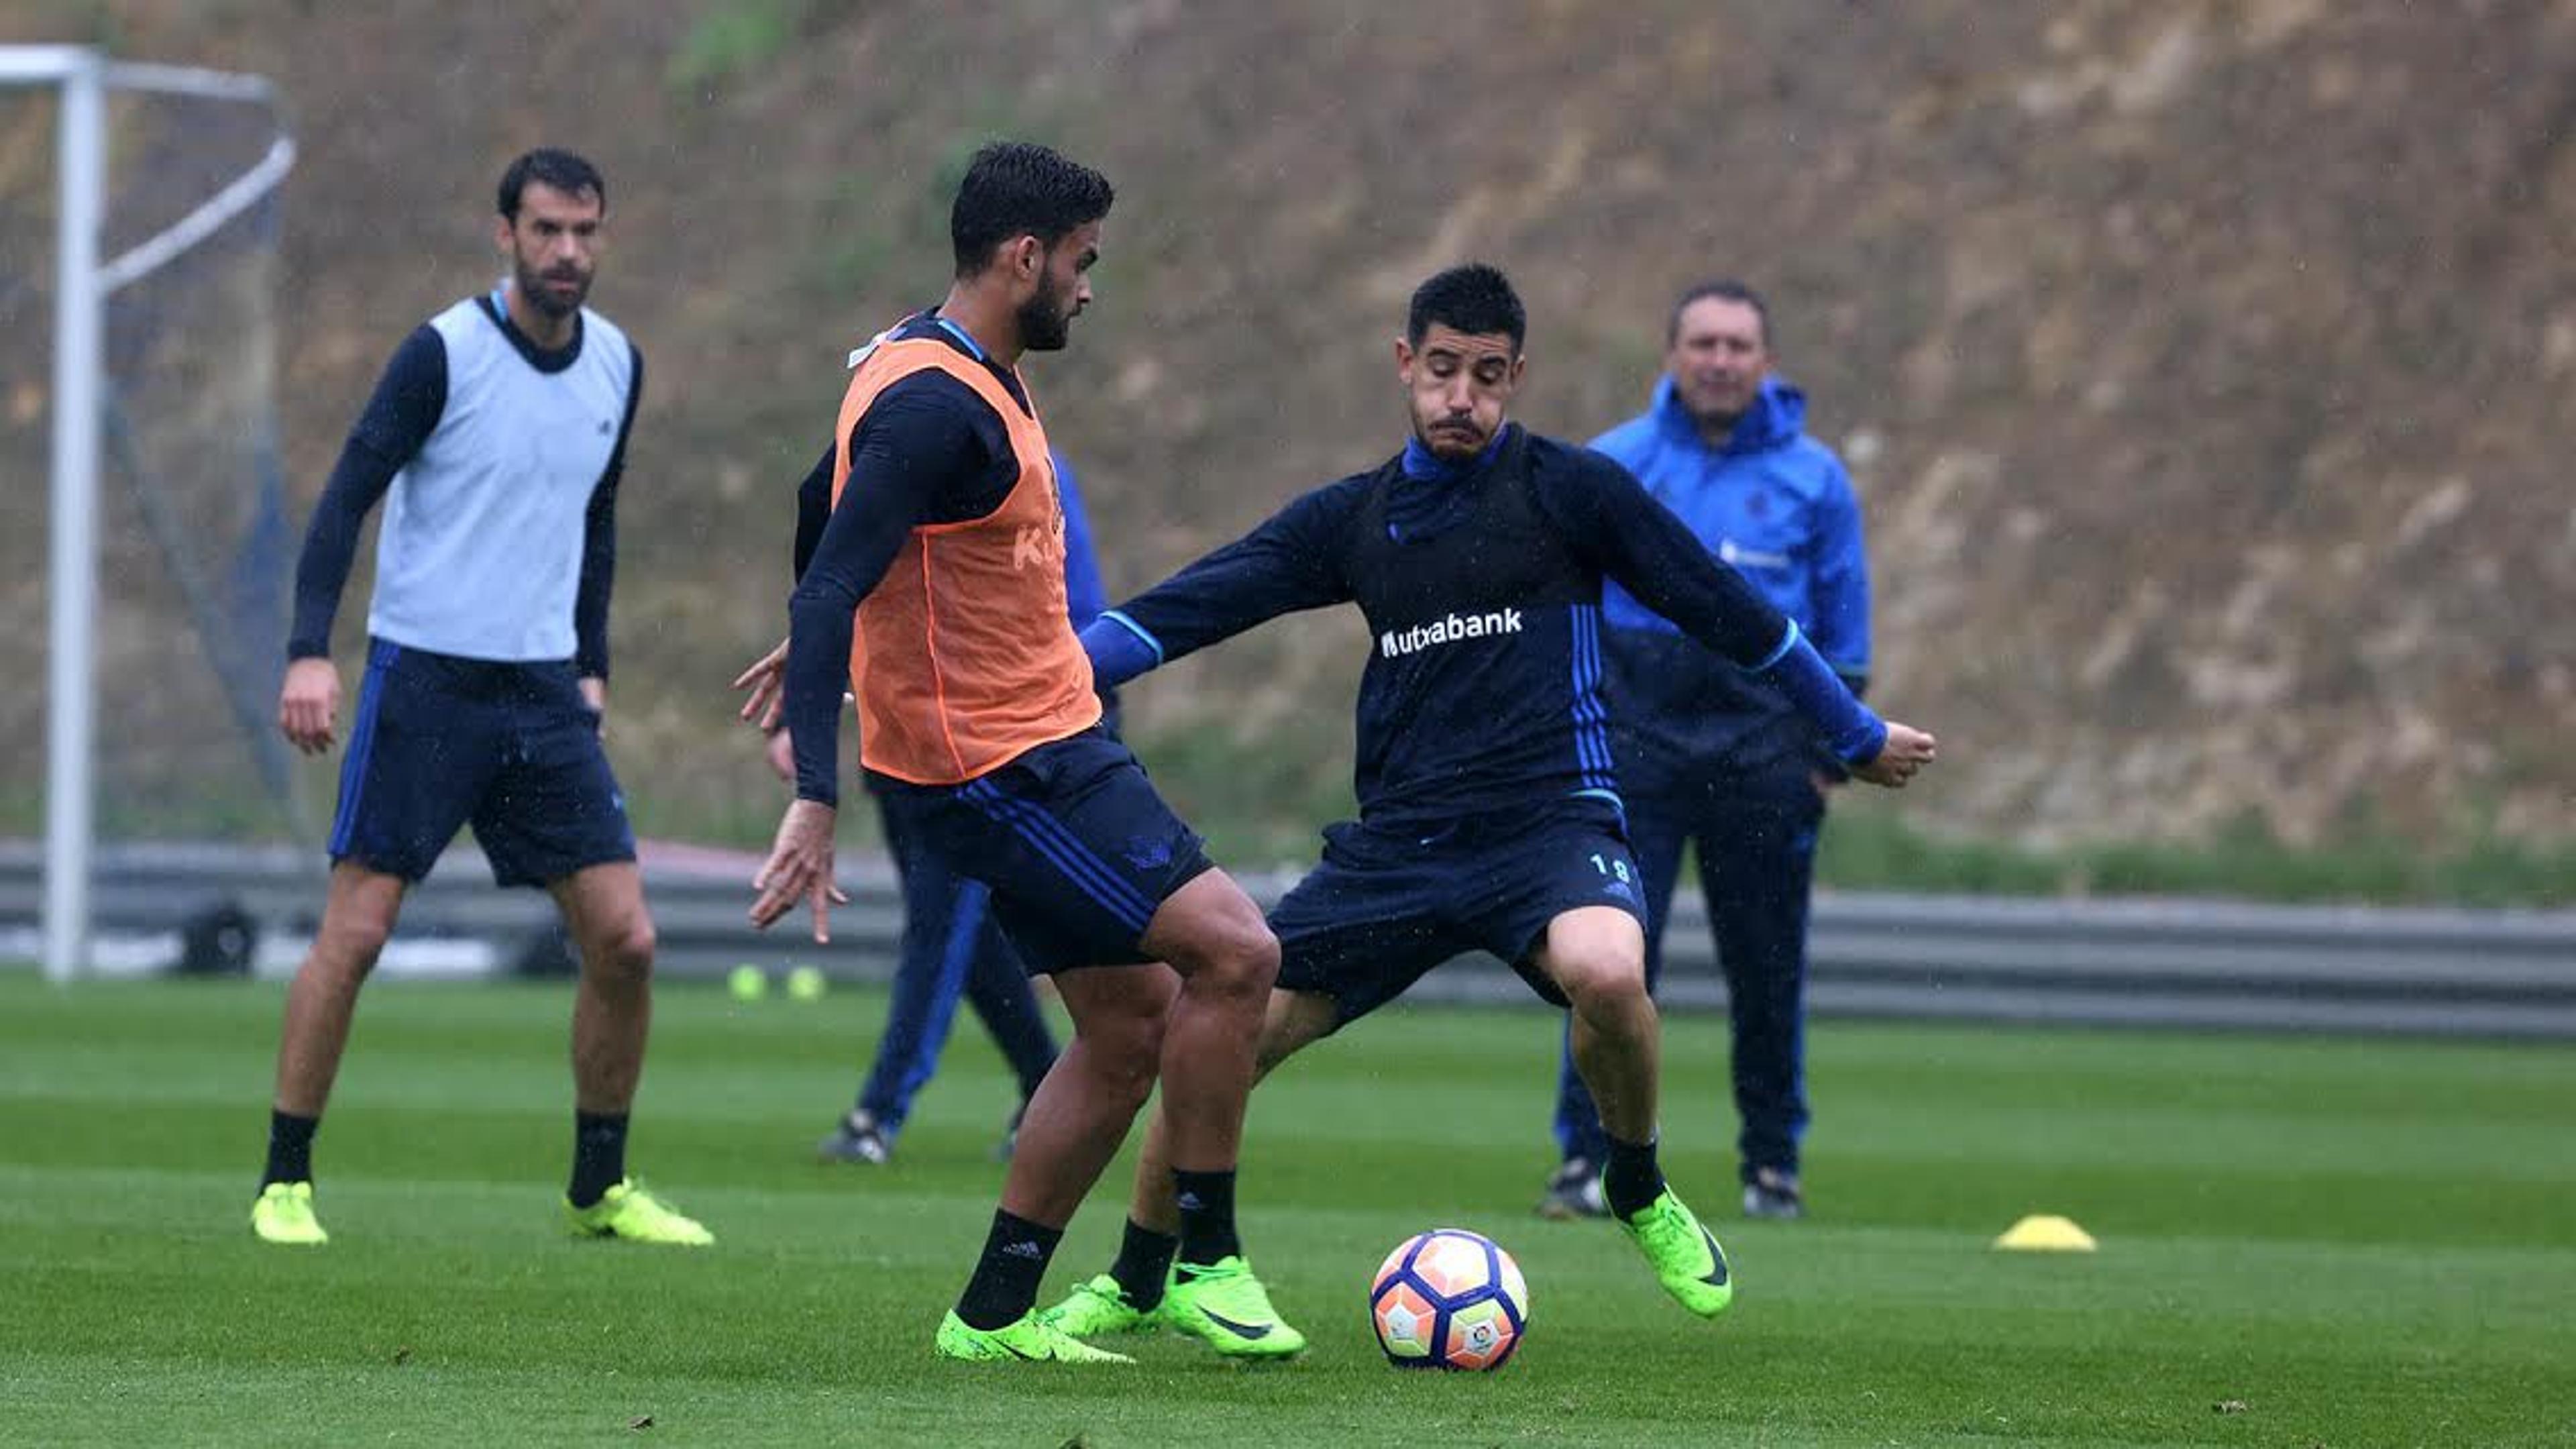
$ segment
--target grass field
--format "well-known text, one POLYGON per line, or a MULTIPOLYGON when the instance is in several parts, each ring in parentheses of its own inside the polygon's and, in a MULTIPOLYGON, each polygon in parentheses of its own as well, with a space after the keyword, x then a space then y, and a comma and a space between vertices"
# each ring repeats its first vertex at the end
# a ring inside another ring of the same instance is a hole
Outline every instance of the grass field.
MULTIPOLYGON (((1553 1019, 1534 1012, 1394 1011, 1309 1054, 1256 1099, 1244 1186, 1247 1241, 1281 1304, 1316 1340, 1304 1363, 1241 1371, 1176 1342, 1144 1340, 1134 1369, 968 1368, 931 1361, 927 1339, 981 1240, 998 1175, 985 1155, 1009 1101, 990 1049, 964 1037, 888 1170, 819 1167, 806 1152, 846 1097, 882 1006, 871 994, 738 1005, 710 988, 667 986, 638 1124, 637 1166, 720 1235, 699 1253, 568 1242, 554 1235, 569 1132, 562 988, 381 985, 370 995, 318 1157, 329 1248, 272 1250, 247 1235, 280 995, 272 986, 169 983, 50 989, 15 971, 0 975, 0 1431, 12 1443, 1332 1444, 2576 1445, 2576 1054, 2563 1049, 1842 1025, 1817 1030, 1810 1223, 1753 1226, 1733 1218, 1721 1030, 1706 1018, 1671 1026, 1667 1164, 1730 1244, 1741 1285, 1735 1310, 1712 1326, 1674 1309, 1607 1227, 1539 1223, 1526 1210, 1550 1157, 1541 1129, 1553 1066, 1553 1019), (1381 1363, 1361 1303, 1378 1256, 1409 1232, 1449 1222, 1489 1232, 1517 1254, 1532 1284, 1533 1332, 1520 1358, 1495 1376, 1402 1375, 1381 1363), (2029 1211, 2070 1213, 2103 1240, 2092 1257, 1998 1255, 1987 1241, 2029 1211)), ((1114 1194, 1076 1220, 1049 1291, 1104 1266, 1120 1219, 1114 1194)))

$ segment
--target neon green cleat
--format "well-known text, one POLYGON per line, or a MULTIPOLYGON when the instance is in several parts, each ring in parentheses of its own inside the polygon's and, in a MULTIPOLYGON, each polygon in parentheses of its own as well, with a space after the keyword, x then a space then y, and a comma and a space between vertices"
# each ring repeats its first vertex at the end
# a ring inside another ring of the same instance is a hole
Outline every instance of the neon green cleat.
POLYGON ((1282 1358, 1297 1354, 1307 1346, 1304 1336, 1281 1318, 1271 1304, 1264 1288, 1241 1256, 1228 1256, 1211 1265, 1176 1265, 1157 1317, 1174 1329, 1198 1337, 1227 1357, 1282 1358))
POLYGON ((575 1236, 619 1239, 636 1242, 685 1246, 710 1246, 715 1240, 708 1230, 630 1177, 610 1187, 598 1202, 584 1209, 565 1204, 570 1229, 575 1236))
POLYGON ((1153 1331, 1160 1323, 1160 1305, 1150 1310, 1133 1307, 1124 1291, 1111 1275, 1102 1274, 1076 1286, 1064 1301, 1044 1311, 1041 1316, 1059 1331, 1078 1339, 1153 1331))
POLYGON ((1069 1363, 1133 1363, 1129 1356, 1086 1345, 1054 1325, 1045 1314, 1033 1311, 997 1330, 978 1330, 968 1325, 952 1310, 946 1315, 937 1332, 934 1348, 937 1357, 965 1361, 1049 1361, 1069 1363))
POLYGON ((313 1209, 313 1184, 308 1181, 267 1183, 254 1205, 251 1222, 254 1232, 262 1240, 273 1244, 314 1246, 328 1243, 328 1235, 319 1223, 313 1209))
POLYGON ((1725 1252, 1692 1211, 1667 1187, 1656 1199, 1632 1218, 1619 1221, 1621 1228, 1637 1245, 1668 1293, 1694 1314, 1715 1318, 1730 1305, 1733 1289, 1725 1252))

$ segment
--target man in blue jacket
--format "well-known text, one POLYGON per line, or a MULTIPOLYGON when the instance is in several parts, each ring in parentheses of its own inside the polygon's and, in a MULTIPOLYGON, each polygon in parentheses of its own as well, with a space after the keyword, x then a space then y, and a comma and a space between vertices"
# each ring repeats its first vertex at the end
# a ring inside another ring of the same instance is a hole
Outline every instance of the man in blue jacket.
MULTIPOLYGON (((1685 843, 1693 843, 1732 1011, 1732 1063, 1745 1213, 1791 1219, 1803 1213, 1798 1147, 1809 1117, 1803 1079, 1805 944, 1813 860, 1827 785, 1843 775, 1808 723, 1771 682, 1727 665, 1613 583, 1604 588, 1604 630, 1618 778, 1648 899, 1648 985, 1659 980, 1662 935, 1685 843)), ((1803 432, 1804 394, 1773 374, 1767 305, 1744 283, 1716 280, 1685 291, 1670 314, 1666 370, 1649 411, 1596 438, 1591 446, 1625 465, 1720 558, 1791 618, 1857 695, 1869 669, 1869 591, 1858 508, 1846 470, 1832 451, 1803 432)), ((1562 1071, 1555 1131, 1564 1157, 1538 1209, 1552 1218, 1603 1214, 1600 1174, 1608 1151, 1594 1104, 1568 1058, 1562 1071)))

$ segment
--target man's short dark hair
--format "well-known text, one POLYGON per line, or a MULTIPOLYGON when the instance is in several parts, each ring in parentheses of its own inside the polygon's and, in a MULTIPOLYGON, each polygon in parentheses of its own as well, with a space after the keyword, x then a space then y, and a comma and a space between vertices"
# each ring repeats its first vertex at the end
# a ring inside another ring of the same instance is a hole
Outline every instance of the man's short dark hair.
POLYGON ((604 179, 598 169, 587 160, 571 152, 552 148, 538 148, 519 156, 503 173, 497 191, 497 208, 500 216, 515 222, 526 185, 533 180, 576 198, 586 192, 597 194, 603 214, 608 206, 604 179))
POLYGON ((1408 311, 1406 335, 1407 344, 1418 348, 1431 325, 1444 325, 1467 335, 1509 334, 1513 355, 1520 354, 1526 337, 1526 310, 1509 281, 1499 269, 1480 262, 1443 270, 1422 283, 1413 294, 1408 311))
POLYGON ((972 159, 953 202, 950 225, 957 277, 973 277, 987 266, 996 247, 1018 236, 1033 235, 1050 248, 1075 229, 1106 217, 1114 201, 1114 190, 1104 175, 1041 144, 997 141, 981 148, 972 159))
POLYGON ((1715 279, 1696 284, 1685 290, 1673 305, 1668 321, 1667 348, 1677 343, 1683 315, 1691 306, 1703 300, 1716 299, 1735 302, 1749 307, 1756 315, 1761 331, 1761 341, 1766 352, 1771 346, 1771 325, 1767 304, 1758 292, 1748 284, 1734 279, 1715 279))

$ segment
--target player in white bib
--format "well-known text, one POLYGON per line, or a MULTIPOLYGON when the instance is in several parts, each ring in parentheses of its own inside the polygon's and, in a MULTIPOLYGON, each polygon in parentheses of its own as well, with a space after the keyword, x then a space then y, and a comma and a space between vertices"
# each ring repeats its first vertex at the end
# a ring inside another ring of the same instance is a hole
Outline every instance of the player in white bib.
POLYGON ((561 150, 535 150, 513 162, 500 181, 495 235, 511 272, 491 293, 456 303, 413 332, 394 354, 316 507, 296 576, 296 616, 279 713, 283 733, 307 754, 328 751, 340 734, 340 680, 329 655, 331 626, 366 514, 384 498, 365 672, 351 721, 329 848, 332 866, 324 919, 288 993, 268 1157, 251 1224, 263 1241, 313 1245, 328 1240, 314 1212, 311 1146, 346 1043, 358 994, 394 925, 408 887, 425 877, 459 829, 470 822, 500 885, 544 887, 555 899, 582 958, 572 1031, 576 1147, 564 1212, 575 1234, 684 1245, 711 1243, 709 1232, 626 1176, 627 1121, 646 1050, 654 940, 623 800, 599 739, 608 675, 607 618, 614 564, 614 505, 643 376, 640 355, 616 325, 585 307, 606 220, 605 181, 589 162, 561 150))

